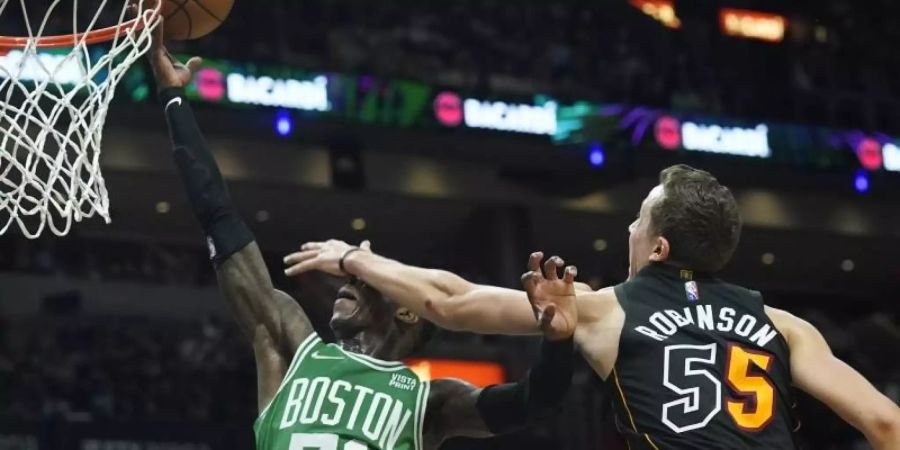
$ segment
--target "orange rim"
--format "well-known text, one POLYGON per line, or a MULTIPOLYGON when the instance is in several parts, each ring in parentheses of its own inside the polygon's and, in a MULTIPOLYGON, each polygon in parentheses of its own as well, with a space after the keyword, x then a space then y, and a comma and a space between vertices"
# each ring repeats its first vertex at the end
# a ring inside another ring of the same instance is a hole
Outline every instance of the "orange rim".
MULTIPOLYGON (((118 25, 83 33, 40 37, 35 38, 21 37, 0 36, 0 48, 21 48, 26 47, 32 40, 37 48, 62 48, 73 47, 83 42, 88 45, 111 41, 117 38, 124 36, 132 30, 141 30, 144 26, 144 22, 136 18, 118 25)), ((158 9, 147 11, 153 15, 158 14, 158 9)))

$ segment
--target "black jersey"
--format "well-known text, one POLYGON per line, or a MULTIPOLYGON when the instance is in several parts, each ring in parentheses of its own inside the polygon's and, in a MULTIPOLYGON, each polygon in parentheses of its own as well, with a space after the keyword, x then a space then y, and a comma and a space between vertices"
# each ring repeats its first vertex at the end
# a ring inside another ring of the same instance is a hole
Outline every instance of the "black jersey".
POLYGON ((691 271, 664 264, 651 264, 629 281, 616 287, 615 294, 626 315, 616 365, 608 381, 614 393, 617 427, 632 450, 765 449, 770 450, 795 449, 794 432, 798 426, 794 420, 788 345, 765 313, 760 293, 691 271))

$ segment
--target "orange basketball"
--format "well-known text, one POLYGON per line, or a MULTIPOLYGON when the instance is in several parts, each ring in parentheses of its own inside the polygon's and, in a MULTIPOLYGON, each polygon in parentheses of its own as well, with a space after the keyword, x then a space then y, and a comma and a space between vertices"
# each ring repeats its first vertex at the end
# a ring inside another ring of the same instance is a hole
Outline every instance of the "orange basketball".
POLYGON ((166 38, 176 40, 187 40, 200 38, 210 33, 219 27, 229 15, 235 0, 166 0, 161 11, 165 21, 164 25, 166 38))

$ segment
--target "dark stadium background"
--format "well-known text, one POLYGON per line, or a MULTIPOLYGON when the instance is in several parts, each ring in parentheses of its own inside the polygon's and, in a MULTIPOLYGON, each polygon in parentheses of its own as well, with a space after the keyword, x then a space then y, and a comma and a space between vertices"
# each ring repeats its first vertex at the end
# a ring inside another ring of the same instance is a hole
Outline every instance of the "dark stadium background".
MULTIPOLYGON (((896 401, 900 398, 900 332, 898 321, 900 277, 900 175, 883 170, 863 171, 852 150, 830 158, 809 147, 777 162, 634 146, 626 134, 584 121, 584 139, 555 143, 547 136, 440 126, 430 106, 409 124, 391 115, 392 99, 377 94, 374 113, 359 105, 328 115, 197 102, 198 117, 226 174, 234 200, 258 236, 278 286, 299 296, 325 335, 334 281, 311 276, 298 283, 282 276, 280 258, 307 240, 337 238, 355 242, 370 238, 378 252, 405 262, 453 270, 474 281, 516 287, 528 253, 540 248, 579 266, 581 279, 599 288, 623 281, 627 266, 627 226, 660 169, 679 160, 711 170, 736 191, 746 222, 743 241, 724 277, 763 291, 770 305, 787 308, 819 326, 836 352, 896 401), (287 137, 275 133, 279 119, 292 125, 287 137)), ((179 53, 314 73, 340 73, 358 80, 408 80, 465 97, 532 104, 534 94, 545 94, 566 105, 577 101, 632 105, 683 116, 847 130, 874 136, 900 136, 900 5, 891 1, 678 0, 674 3, 682 28, 670 29, 624 0, 518 2, 502 1, 240 0, 225 26, 208 39, 172 47, 179 53), (786 38, 778 44, 722 35, 717 12, 725 6, 784 15, 788 21, 786 38)), ((104 171, 109 185, 113 224, 80 223, 69 237, 29 241, 14 234, 0 238, 0 449, 251 449, 256 376, 250 347, 240 338, 218 294, 202 241, 171 165, 167 132, 143 67, 136 67, 112 107, 105 137, 104 171)), ((500 439, 448 443, 445 449, 614 449, 603 383, 582 363, 565 409, 545 425, 500 439)), ((425 356, 500 362, 511 379, 522 375, 534 355, 536 340, 441 332, 429 346, 425 356)), ((798 406, 808 449, 866 449, 861 436, 815 401, 801 396, 798 406)))

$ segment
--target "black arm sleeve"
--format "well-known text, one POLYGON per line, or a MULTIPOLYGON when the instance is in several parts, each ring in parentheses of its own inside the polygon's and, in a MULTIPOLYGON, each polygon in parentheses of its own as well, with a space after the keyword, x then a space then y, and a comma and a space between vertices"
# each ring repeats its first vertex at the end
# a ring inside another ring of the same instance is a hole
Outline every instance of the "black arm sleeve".
POLYGON ((543 341, 539 361, 531 369, 525 379, 516 383, 493 386, 484 389, 477 400, 477 408, 484 422, 492 433, 497 434, 508 432, 522 427, 536 420, 552 415, 562 403, 571 383, 574 359, 574 339, 557 342, 543 341))
POLYGON ((204 231, 212 260, 217 266, 255 240, 250 230, 235 212, 221 174, 185 97, 183 89, 177 88, 161 90, 160 99, 164 106, 173 146, 173 155, 175 163, 183 181, 194 212, 204 231))

